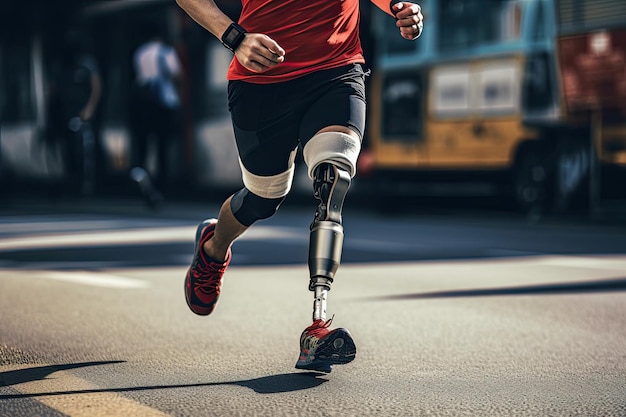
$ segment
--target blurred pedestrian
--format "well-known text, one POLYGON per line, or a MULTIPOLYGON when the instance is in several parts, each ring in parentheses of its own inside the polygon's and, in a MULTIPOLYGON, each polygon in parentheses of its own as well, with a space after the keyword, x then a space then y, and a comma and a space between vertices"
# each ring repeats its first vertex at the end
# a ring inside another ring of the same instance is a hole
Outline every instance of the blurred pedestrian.
MULTIPOLYGON (((331 372, 332 365, 350 363, 356 356, 356 347, 349 332, 342 328, 330 330, 332 318, 326 321, 326 298, 340 262, 343 238, 342 213, 344 199, 355 171, 365 125, 366 108, 364 59, 359 37, 359 0, 315 0, 303 1, 243 0, 239 23, 234 23, 210 0, 177 0, 178 4, 197 22, 219 39, 235 55, 227 72, 229 106, 239 155, 244 187, 224 201, 217 219, 204 220, 197 228, 194 257, 185 279, 185 295, 189 307, 196 315, 212 314, 220 295, 222 278, 231 261, 231 245, 240 235, 257 221, 273 215, 290 190, 294 173, 294 159, 299 146, 303 146, 303 156, 319 203, 310 228, 309 261, 310 278, 308 287, 313 293, 313 323, 302 332, 300 339, 300 355, 295 368, 331 372)), ((380 8, 395 18, 402 38, 414 40, 422 33, 422 17, 420 7, 415 3, 371 0, 380 8)), ((262 294, 271 289, 258 282, 262 294)))
POLYGON ((91 45, 86 34, 71 29, 65 36, 64 41, 60 48, 60 57, 53 63, 49 85, 48 112, 48 128, 47 139, 60 145, 63 161, 64 191, 73 195, 90 194, 94 190, 96 178, 96 141, 93 124, 93 119, 101 98, 102 83, 97 63, 92 51, 91 45))
POLYGON ((170 147, 173 142, 173 138, 179 130, 181 102, 178 90, 178 85, 181 75, 181 65, 175 49, 164 41, 158 25, 150 23, 143 26, 142 31, 146 38, 133 54, 133 66, 135 74, 134 97, 131 107, 131 118, 133 141, 131 178, 140 185, 140 189, 150 205, 157 205, 163 197, 156 187, 165 188, 171 179, 172 173, 170 166, 170 147), (146 165, 150 143, 154 143, 157 154, 157 173, 150 175, 146 165), (153 183, 151 179, 152 175, 157 179, 153 183))

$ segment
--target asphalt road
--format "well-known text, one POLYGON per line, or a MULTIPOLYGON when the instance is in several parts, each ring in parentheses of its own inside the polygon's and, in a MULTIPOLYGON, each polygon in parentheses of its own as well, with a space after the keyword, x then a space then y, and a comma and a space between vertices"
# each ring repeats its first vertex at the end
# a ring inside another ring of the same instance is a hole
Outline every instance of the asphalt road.
POLYGON ((336 326, 349 328, 358 346, 356 361, 336 368, 328 375, 294 370, 300 333, 311 321, 312 303, 306 261, 311 208, 285 207, 276 216, 255 226, 235 244, 233 262, 227 273, 219 306, 211 317, 196 317, 185 307, 182 279, 192 255, 194 227, 205 215, 215 215, 216 205, 171 205, 154 214, 130 201, 89 202, 72 205, 13 207, 0 215, 0 416, 430 416, 626 416, 626 226, 554 219, 533 223, 513 214, 454 210, 397 213, 389 217, 346 208, 344 258, 329 298, 328 310, 336 326))

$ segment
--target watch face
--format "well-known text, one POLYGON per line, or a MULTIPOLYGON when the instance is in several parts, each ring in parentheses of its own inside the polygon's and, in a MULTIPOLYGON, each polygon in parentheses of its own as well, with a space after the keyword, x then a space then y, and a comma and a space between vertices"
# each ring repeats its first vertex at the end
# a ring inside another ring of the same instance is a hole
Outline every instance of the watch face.
POLYGON ((227 43, 232 44, 237 38, 241 33, 239 30, 233 27, 232 29, 228 31, 224 40, 227 43))

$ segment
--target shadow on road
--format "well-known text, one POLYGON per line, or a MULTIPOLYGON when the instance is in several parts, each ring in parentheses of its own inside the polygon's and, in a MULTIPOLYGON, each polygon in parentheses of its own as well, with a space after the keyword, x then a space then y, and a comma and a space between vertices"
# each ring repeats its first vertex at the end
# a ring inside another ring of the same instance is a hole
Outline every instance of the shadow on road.
POLYGON ((44 366, 35 367, 24 369, 4 372, 0 372, 0 387, 2 387, 40 380, 44 380, 51 374, 55 372, 62 371, 84 367, 101 365, 122 363, 125 361, 100 361, 96 362, 86 362, 71 364, 64 364, 44 366))
POLYGON ((368 297, 367 300, 396 300, 419 299, 454 298, 495 296, 532 295, 548 295, 571 294, 626 291, 626 278, 621 279, 587 282, 565 283, 503 288, 489 288, 456 290, 394 295, 375 297, 368 297))
MULTIPOLYGON (((74 395, 100 393, 117 393, 156 390, 234 385, 249 388, 260 394, 271 394, 298 391, 314 388, 324 383, 328 379, 318 378, 326 374, 314 372, 298 372, 295 373, 272 375, 247 380, 220 382, 185 384, 159 385, 132 387, 93 389, 61 391, 43 392, 23 394, 14 394, 0 395, 0 400, 6 400, 50 396, 74 395)), ((125 361, 104 361, 100 362, 90 362, 44 366, 5 372, 0 372, 0 387, 4 387, 34 381, 46 379, 49 375, 55 372, 90 366, 121 363, 125 361)))

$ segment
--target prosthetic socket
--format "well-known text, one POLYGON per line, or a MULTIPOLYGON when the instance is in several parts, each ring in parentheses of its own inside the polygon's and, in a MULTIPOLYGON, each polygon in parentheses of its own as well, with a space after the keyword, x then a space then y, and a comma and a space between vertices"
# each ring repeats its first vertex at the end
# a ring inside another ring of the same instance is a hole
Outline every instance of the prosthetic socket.
POLYGON ((329 291, 340 262, 343 242, 342 211, 344 200, 351 182, 351 176, 348 172, 330 163, 322 163, 314 170, 314 196, 319 202, 314 219, 310 227, 309 262, 310 280, 309 289, 315 293, 313 320, 321 319, 325 320, 327 291, 329 291))

